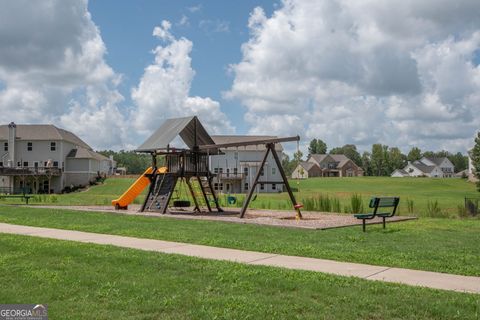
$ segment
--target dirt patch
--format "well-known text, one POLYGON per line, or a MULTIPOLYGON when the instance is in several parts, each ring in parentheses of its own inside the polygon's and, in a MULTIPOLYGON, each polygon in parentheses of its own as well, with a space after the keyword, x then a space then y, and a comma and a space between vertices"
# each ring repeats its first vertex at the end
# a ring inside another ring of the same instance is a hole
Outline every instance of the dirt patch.
MULTIPOLYGON (((303 219, 297 220, 295 211, 267 210, 249 209, 242 220, 239 215, 240 208, 226 208, 224 212, 193 212, 192 208, 179 211, 173 208, 166 214, 162 214, 154 212, 139 212, 140 205, 132 205, 126 210, 116 210, 110 206, 31 206, 34 207, 64 209, 83 211, 108 212, 114 214, 123 214, 162 218, 190 219, 199 220, 206 220, 248 224, 253 224, 275 226, 293 228, 316 229, 322 230, 326 229, 361 225, 363 221, 353 217, 351 214, 343 214, 319 212, 302 212, 303 219)), ((416 217, 402 216, 396 216, 388 219, 387 222, 395 222, 416 219, 416 217)), ((371 220, 367 220, 367 224, 377 224, 382 223, 382 218, 376 218, 371 220)))

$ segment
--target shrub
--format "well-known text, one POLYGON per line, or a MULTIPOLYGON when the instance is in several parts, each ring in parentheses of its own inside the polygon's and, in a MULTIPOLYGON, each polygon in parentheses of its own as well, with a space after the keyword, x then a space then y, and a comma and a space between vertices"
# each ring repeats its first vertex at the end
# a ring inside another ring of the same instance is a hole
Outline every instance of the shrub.
POLYGON ((430 217, 438 217, 442 216, 442 213, 437 200, 433 201, 428 201, 427 204, 427 216, 430 217))
POLYGON ((357 194, 353 194, 351 197, 351 213, 360 213, 364 212, 363 200, 362 200, 361 196, 357 194))
POLYGON ((414 201, 409 199, 406 200, 407 205, 407 209, 409 214, 413 214, 414 212, 414 201))

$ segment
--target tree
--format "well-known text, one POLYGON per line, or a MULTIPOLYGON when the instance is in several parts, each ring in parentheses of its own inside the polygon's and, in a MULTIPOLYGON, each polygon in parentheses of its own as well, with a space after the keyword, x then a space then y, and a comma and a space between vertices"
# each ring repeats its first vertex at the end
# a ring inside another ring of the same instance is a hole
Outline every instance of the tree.
POLYGON ((476 138, 475 139, 475 144, 472 150, 471 151, 471 156, 473 167, 474 173, 477 179, 478 179, 477 186, 477 190, 480 191, 480 131, 479 131, 476 138))
POLYGON ((416 147, 412 147, 412 148, 409 152, 407 156, 407 160, 412 162, 418 160, 420 160, 422 156, 422 153, 420 149, 416 147))
POLYGON ((129 173, 136 174, 143 173, 147 167, 151 166, 151 156, 144 154, 138 154, 132 151, 126 151, 122 150, 117 152, 110 150, 99 151, 99 153, 103 155, 108 157, 113 154, 113 158, 117 163, 117 167, 126 167, 129 173))
POLYGON ((468 157, 459 152, 457 152, 457 153, 453 155, 449 155, 448 158, 451 161, 455 168, 455 172, 460 172, 468 168, 468 157))
POLYGON ((301 162, 303 157, 303 153, 299 150, 298 151, 294 153, 293 158, 294 164, 295 162, 295 167, 301 162))
POLYGON ((294 162, 290 161, 290 157, 287 154, 283 153, 282 156, 281 164, 284 171, 287 176, 291 176, 292 173, 294 169, 292 165, 294 164, 292 163, 294 162))
POLYGON ((387 175, 388 168, 386 167, 388 164, 388 146, 380 144, 373 144, 372 147, 371 159, 372 169, 373 175, 379 176, 383 176, 387 175))
POLYGON ((407 157, 403 154, 402 153, 399 148, 395 147, 391 147, 388 152, 388 169, 386 173, 389 175, 395 170, 398 169, 405 167, 407 157))
POLYGON ((367 176, 371 176, 372 174, 371 155, 369 152, 365 151, 362 155, 362 164, 361 166, 364 171, 364 175, 367 176))
POLYGON ((342 154, 344 155, 353 161, 356 165, 361 166, 362 164, 362 160, 361 156, 357 150, 356 146, 352 144, 347 144, 342 147, 338 147, 334 148, 330 151, 330 154, 342 154))
POLYGON ((310 141, 309 147, 308 149, 309 155, 316 154, 326 154, 327 152, 327 146, 325 142, 320 139, 314 139, 310 141))

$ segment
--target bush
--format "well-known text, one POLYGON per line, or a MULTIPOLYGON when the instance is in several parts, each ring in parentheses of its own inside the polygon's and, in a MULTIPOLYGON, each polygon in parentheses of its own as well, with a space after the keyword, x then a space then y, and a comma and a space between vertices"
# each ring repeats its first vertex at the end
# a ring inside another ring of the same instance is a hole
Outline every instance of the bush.
POLYGON ((351 197, 351 213, 360 213, 364 212, 363 200, 362 200, 361 196, 357 194, 353 194, 351 197))
POLYGON ((430 217, 441 217, 445 215, 443 214, 440 208, 437 200, 433 201, 428 201, 427 204, 427 216, 430 217))
POLYGON ((414 212, 414 201, 409 199, 406 200, 407 205, 407 209, 409 214, 413 214, 414 212))
POLYGON ((315 197, 303 199, 302 198, 302 202, 304 210, 309 211, 332 212, 341 212, 340 203, 339 199, 322 194, 320 194, 315 197))

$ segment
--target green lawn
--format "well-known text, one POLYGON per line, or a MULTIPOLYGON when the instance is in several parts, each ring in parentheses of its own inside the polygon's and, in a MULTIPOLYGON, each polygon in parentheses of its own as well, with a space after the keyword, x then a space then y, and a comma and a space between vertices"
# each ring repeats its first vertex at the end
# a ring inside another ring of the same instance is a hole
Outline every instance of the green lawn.
POLYGON ((201 244, 214 246, 328 259, 442 272, 469 275, 480 276, 480 219, 440 219, 422 218, 411 222, 389 223, 385 231, 378 225, 368 227, 366 233, 362 232, 360 226, 320 231, 314 230, 295 229, 206 221, 122 215, 118 214, 86 212, 5 206, 0 206, 0 222, 16 224, 77 230, 201 244))
POLYGON ((0 235, 0 280, 3 284, 0 296, 1 303, 47 303, 50 319, 281 319, 478 319, 480 312, 479 295, 442 291, 335 276, 318 273, 206 260, 127 249, 21 236, 0 235))
MULTIPOLYGON (((328 195, 336 198, 340 201, 342 208, 350 204, 351 194, 358 194, 362 196, 365 208, 371 196, 397 196, 401 198, 399 209, 400 214, 408 215, 412 213, 417 216, 429 216, 428 203, 432 204, 437 200, 441 212, 433 215, 444 216, 458 216, 458 206, 464 206, 464 197, 471 197, 480 198, 480 193, 476 191, 475 185, 463 179, 452 178, 448 179, 414 178, 368 177, 354 177, 352 178, 312 178, 298 181, 292 180, 290 183, 292 187, 297 188, 296 197, 298 201, 303 202, 307 199, 320 195, 328 195), (413 201, 413 213, 408 211, 407 201, 413 201)), ((287 193, 280 194, 259 194, 258 199, 259 204, 253 204, 261 207, 272 208, 279 206, 286 207, 287 193)))
MULTIPOLYGON (((291 180, 291 186, 299 190, 295 194, 297 201, 305 203, 308 199, 327 195, 336 199, 340 202, 342 213, 350 205, 352 194, 359 194, 363 199, 365 210, 371 196, 401 196, 399 214, 409 215, 443 217, 449 216, 453 217, 458 216, 459 207, 464 206, 464 197, 480 197, 480 193, 476 191, 474 184, 462 179, 453 178, 449 179, 414 178, 366 177, 355 177, 353 178, 313 178, 299 181, 291 180), (432 206, 437 201, 439 210, 428 209, 428 205, 432 206), (414 210, 408 210, 407 202, 412 204, 414 210)), ((39 195, 30 200, 32 204, 41 204, 45 203, 63 205, 110 205, 111 201, 121 195, 135 179, 123 178, 106 179, 104 184, 91 187, 86 191, 60 195, 39 195)), ((251 203, 250 207, 254 208, 275 209, 291 209, 287 193, 271 193, 269 194, 258 194, 257 199, 251 203)), ((221 202, 225 207, 226 195, 220 193, 219 197, 221 202)), ((4 203, 17 203, 21 200, 0 200, 4 203)), ((135 203, 142 203, 144 195, 137 197, 135 203)), ((245 195, 237 195, 240 204, 245 195)))

